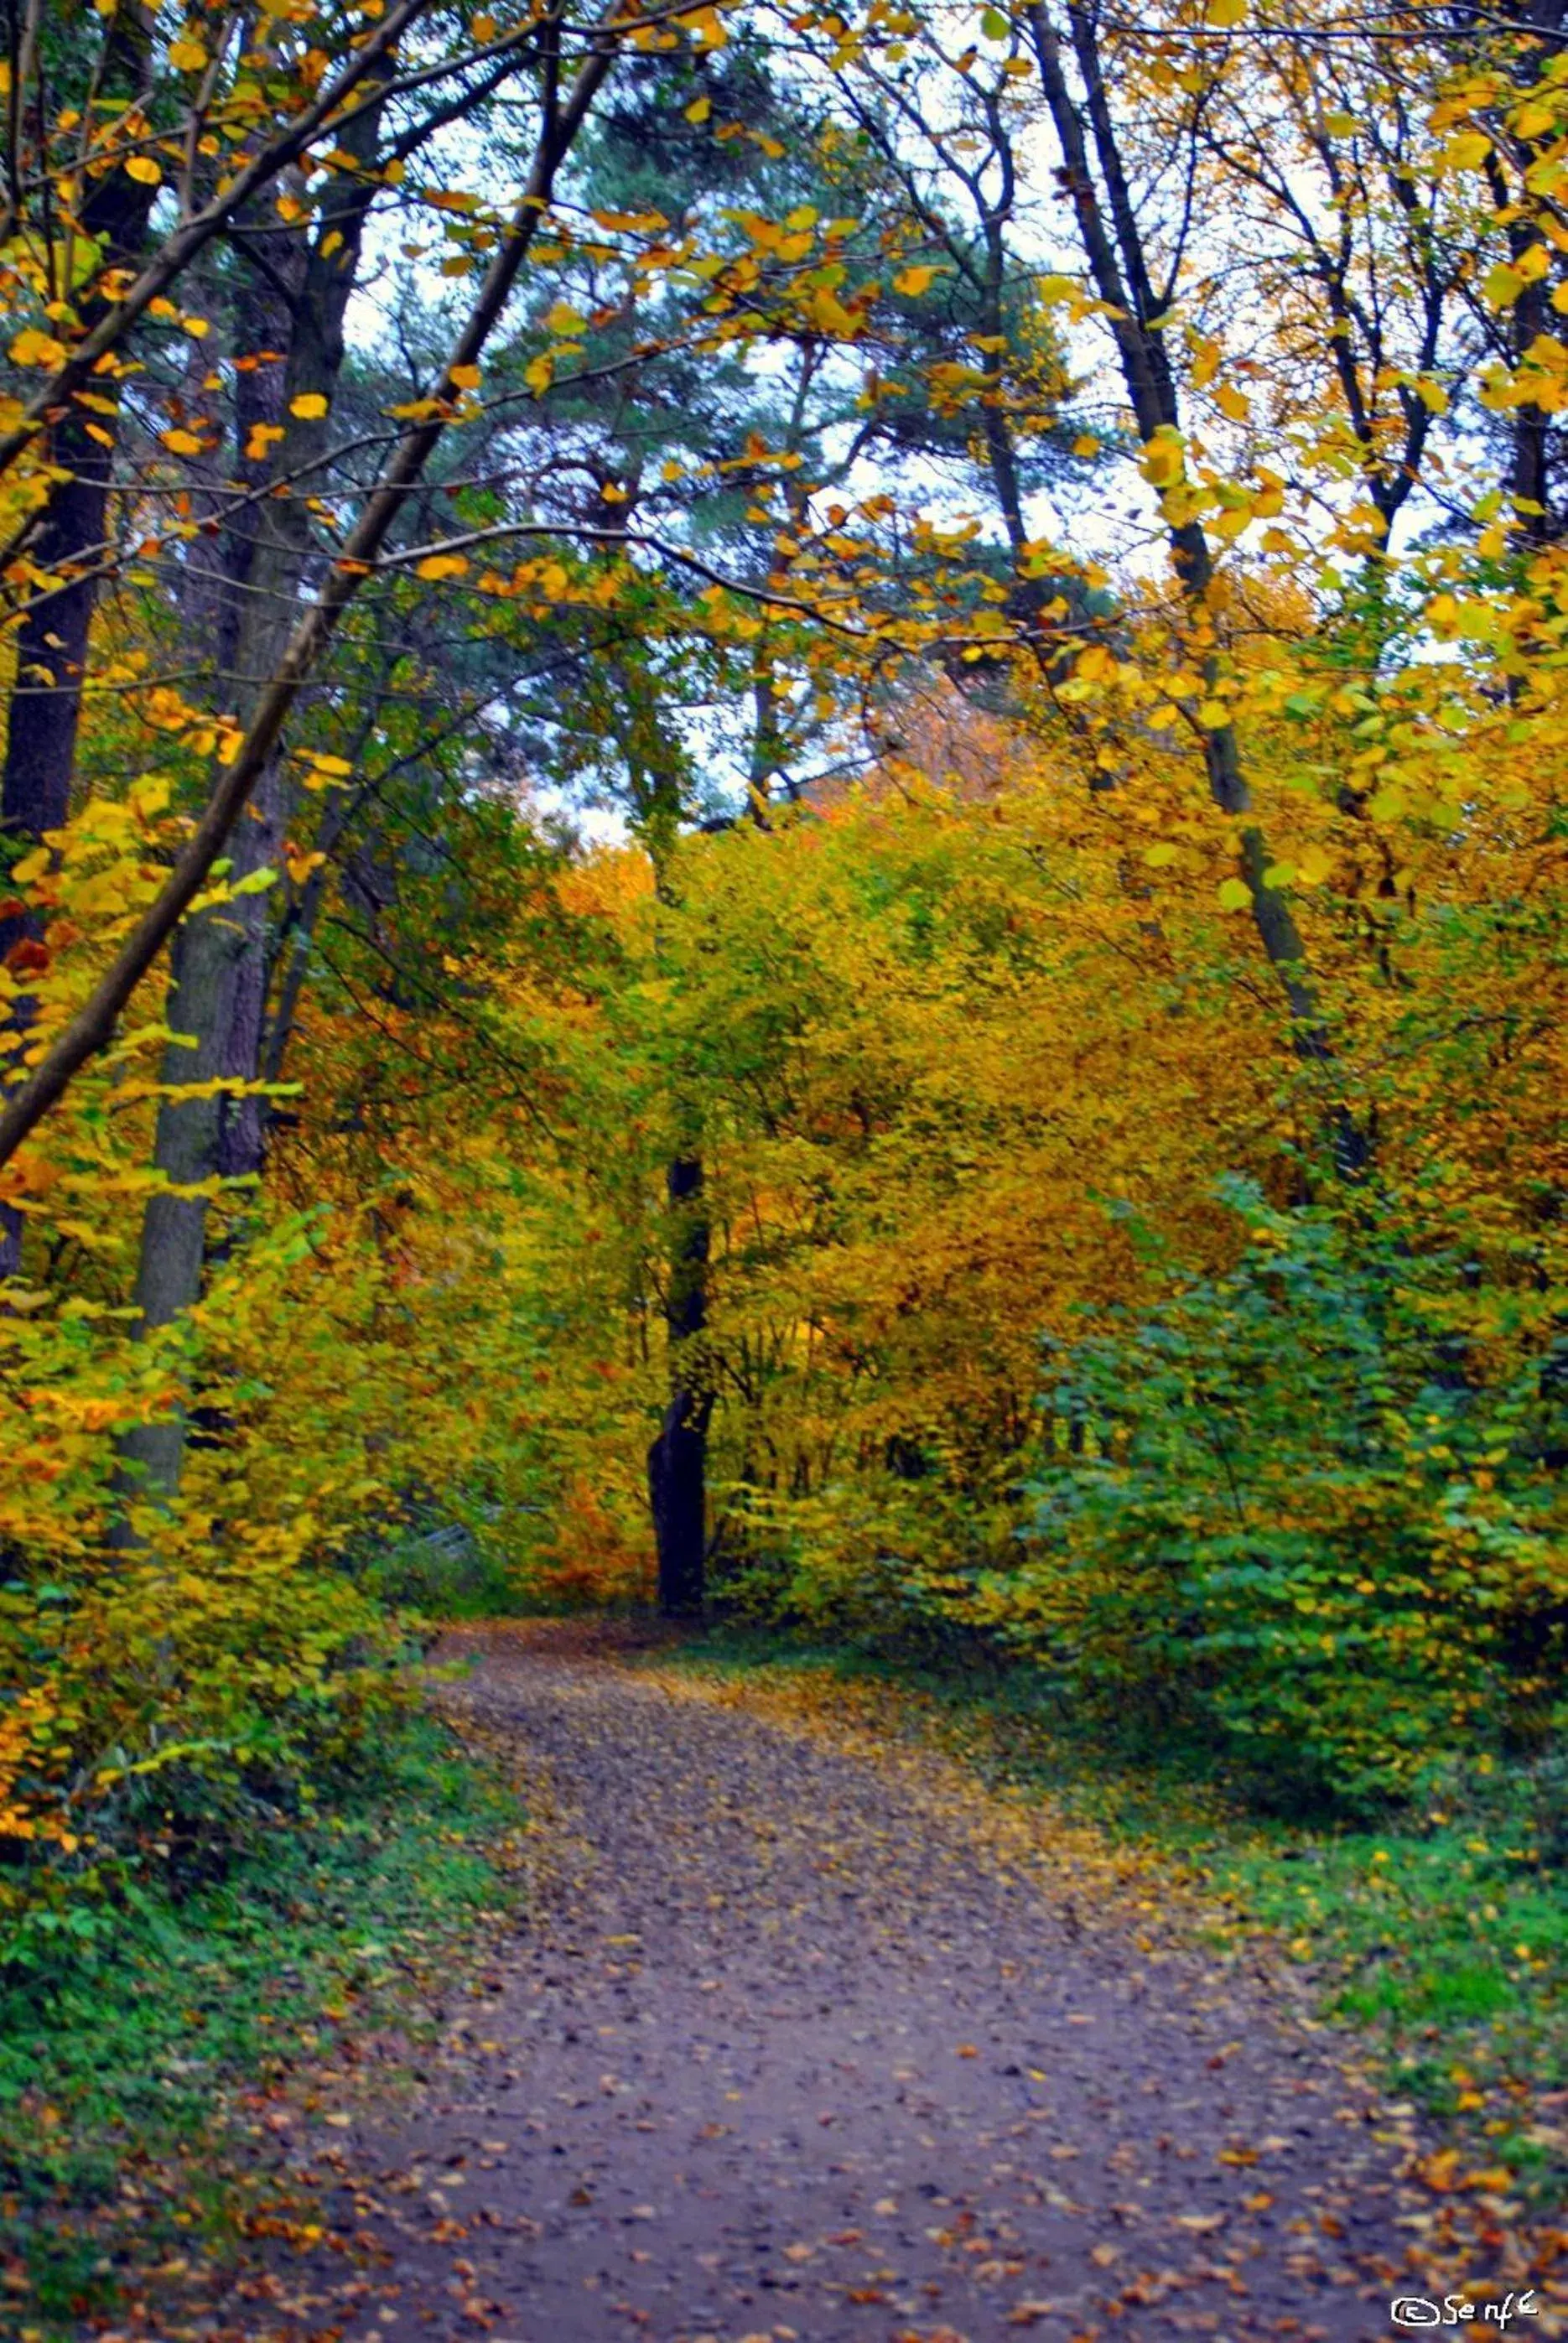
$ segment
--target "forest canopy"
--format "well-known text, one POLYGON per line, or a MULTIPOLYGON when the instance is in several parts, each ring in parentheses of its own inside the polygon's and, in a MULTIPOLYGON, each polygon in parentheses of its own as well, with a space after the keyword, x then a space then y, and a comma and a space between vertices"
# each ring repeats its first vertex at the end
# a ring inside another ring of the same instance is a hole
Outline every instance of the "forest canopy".
POLYGON ((1561 775, 1568 739, 1568 55, 1561 6, 1337 8, 1287 0, 851 7, 430 0, 14 0, 7 13, 0 560, 5 697, 0 1137, 0 1824, 16 1912, 296 1796, 390 1698, 427 1556, 454 1551, 497 1606, 658 1604, 1013 1654, 1079 1715, 1199 1737, 1267 1800, 1362 1810, 1409 1795, 1455 1752, 1542 1753, 1563 1726, 1565 1403, 1561 775))

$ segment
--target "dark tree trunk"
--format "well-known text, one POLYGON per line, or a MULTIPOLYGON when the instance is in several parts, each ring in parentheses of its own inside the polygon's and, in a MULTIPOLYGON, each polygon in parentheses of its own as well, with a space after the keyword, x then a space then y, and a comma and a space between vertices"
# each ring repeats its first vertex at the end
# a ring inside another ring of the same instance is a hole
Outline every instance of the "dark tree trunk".
MULTIPOLYGON (((32 847, 68 820, 90 629, 97 595, 119 420, 114 375, 103 377, 91 414, 73 403, 51 424, 47 460, 62 473, 25 546, 28 560, 54 581, 25 606, 15 633, 15 660, 0 785, 0 830, 14 846, 32 847)), ((145 242, 154 190, 116 169, 102 179, 83 206, 83 229, 99 245, 106 265, 130 262, 145 242)), ((145 6, 119 10, 106 37, 102 69, 105 90, 126 98, 142 89, 150 52, 152 15, 145 6)), ((8 960, 20 944, 38 942, 41 923, 27 910, 0 914, 0 960, 8 960)), ((0 1279, 18 1273, 23 1217, 9 1205, 0 1208, 0 1279)), ((18 1038, 33 1024, 34 1002, 24 994, 11 1005, 12 1033, 18 1038)), ((81 323, 90 332, 106 306, 99 297, 84 301, 81 323)))
MULTIPOLYGON (((1164 301, 1154 290, 1137 210, 1128 182, 1104 78, 1097 18, 1078 0, 1066 0, 1071 44, 1084 91, 1081 105, 1070 86, 1060 37, 1041 0, 1030 0, 1028 13, 1047 106, 1060 148, 1084 259, 1107 312, 1125 389, 1141 439, 1147 443, 1181 426, 1180 402, 1165 337, 1164 301)), ((1239 830, 1240 874, 1248 890, 1254 928, 1290 1009, 1296 1052, 1306 1061, 1327 1065, 1334 1055, 1292 905, 1267 876, 1273 859, 1259 824, 1249 820, 1239 830)), ((1234 727, 1229 723, 1204 731, 1203 750, 1211 796, 1227 815, 1246 816, 1253 804, 1234 727)), ((1205 607, 1214 573, 1211 544, 1199 520, 1169 523, 1166 536, 1181 592, 1196 610, 1205 607)), ((1370 1142, 1345 1105, 1333 1103, 1325 1118, 1337 1165, 1346 1177, 1360 1177, 1369 1161, 1370 1142)), ((1217 658, 1207 651, 1200 668, 1210 689, 1218 674, 1217 658)))
MULTIPOLYGON (((110 451, 88 437, 83 416, 65 417, 51 434, 50 458, 70 475, 56 487, 28 549, 42 570, 70 581, 26 604, 15 637, 15 666, 0 790, 0 826, 8 843, 25 850, 65 825, 69 815, 89 629, 98 590, 92 555, 104 538, 111 465, 110 451)), ((15 973, 35 972, 45 963, 42 944, 44 922, 35 912, 11 897, 0 917, 0 957, 15 973)), ((25 1217, 14 1205, 0 1205, 0 1279, 19 1274, 25 1217)), ((9 1041, 18 1048, 35 1021, 36 1001, 25 992, 11 1002, 9 1041)))
POLYGON ((700 1616, 705 1597, 707 1403, 683 1389, 673 1396, 648 1457, 649 1498, 658 1553, 658 1597, 660 1613, 672 1619, 700 1616))
POLYGON ((658 1554, 658 1597, 660 1613, 672 1618, 699 1616, 705 1597, 707 1437, 713 1400, 701 1341, 707 1322, 709 1230, 703 1201, 703 1167, 699 1155, 678 1156, 670 1164, 667 1184, 674 1227, 666 1310, 670 1357, 670 1396, 660 1428, 648 1453, 648 1493, 658 1554))

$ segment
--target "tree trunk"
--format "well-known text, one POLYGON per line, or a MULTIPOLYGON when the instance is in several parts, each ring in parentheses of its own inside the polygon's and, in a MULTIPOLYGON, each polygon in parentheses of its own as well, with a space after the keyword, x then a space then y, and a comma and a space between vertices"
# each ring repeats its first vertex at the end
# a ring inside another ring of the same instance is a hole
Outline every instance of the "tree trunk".
MULTIPOLYGON (((1048 111, 1057 137, 1083 254, 1096 291, 1106 305, 1125 388, 1142 442, 1181 426, 1180 407, 1162 324, 1110 108, 1095 25, 1077 0, 1069 0, 1068 13, 1074 54, 1084 88, 1082 110, 1070 88, 1059 35, 1039 0, 1031 0, 1029 15, 1048 111)), ((1306 1060, 1327 1061, 1332 1054, 1307 968, 1304 946, 1288 900, 1264 876, 1272 860, 1260 828, 1249 823, 1240 833, 1240 864, 1260 942, 1281 983, 1294 1021, 1297 1050, 1306 1060)), ((1250 810, 1251 798, 1234 728, 1229 724, 1205 731, 1203 752, 1211 798, 1225 813, 1241 816, 1250 810)), ((1214 577, 1211 548, 1201 524, 1191 519, 1167 527, 1172 564, 1188 606, 1203 611, 1214 577)), ((1219 670, 1215 656, 1207 652, 1201 662, 1204 681, 1211 686, 1219 670)), ((1336 1147, 1344 1153, 1344 1134, 1336 1132, 1336 1147)))
MULTIPOLYGON (((92 416, 73 403, 62 410, 48 430, 47 460, 62 473, 25 544, 28 561, 54 581, 25 606, 14 637, 15 658, 0 788, 0 830, 14 846, 34 847, 69 819, 90 628, 96 602, 118 422, 116 380, 111 373, 99 381, 92 416)), ((116 168, 100 182, 83 206, 83 226, 110 264, 126 265, 144 245, 154 190, 116 168)), ((125 98, 142 92, 150 54, 152 12, 136 6, 120 10, 107 34, 102 70, 106 89, 125 98)), ((0 1280, 19 1272, 24 1218, 13 1206, 0 1206, 0 1280)), ((21 942, 37 942, 41 922, 28 910, 0 914, 0 960, 7 960, 21 942)), ((34 1021, 35 1003, 25 994, 11 1004, 12 1034, 18 1041, 34 1021)), ((90 331, 108 305, 102 299, 84 303, 82 324, 90 331)))
POLYGON ((699 1156, 685 1153, 670 1162, 667 1185, 674 1227, 666 1312, 669 1347, 669 1398, 659 1430, 648 1453, 648 1493, 658 1555, 658 1597, 660 1613, 671 1618, 699 1616, 705 1597, 707 1436, 713 1399, 700 1339, 706 1327, 710 1232, 703 1199, 703 1166, 699 1156))
MULTIPOLYGON (((185 1088, 220 1080, 236 1086, 206 1097, 167 1096, 159 1107, 154 1160, 166 1182, 146 1206, 135 1299, 144 1333, 174 1322, 199 1299, 206 1254, 211 1182, 257 1178, 263 1164, 265 1129, 260 1100, 244 1091, 259 1074, 267 974, 267 898, 260 890, 192 915, 177 937, 173 961, 164 1081, 185 1088)), ((245 370, 237 419, 246 437, 257 422, 274 423, 284 434, 270 462, 285 478, 317 463, 327 447, 327 420, 290 412, 304 394, 331 401, 344 360, 344 317, 355 279, 368 194, 355 182, 326 211, 309 255, 261 227, 253 239, 269 263, 247 292, 238 347, 258 363, 245 370)), ((235 678, 241 718, 247 717, 286 643, 313 550, 310 526, 300 498, 262 498, 226 534, 216 642, 235 678)), ((232 839, 231 884, 276 868, 292 809, 284 761, 276 750, 232 839)), ((188 1428, 184 1414, 130 1428, 119 1443, 123 1478, 166 1503, 177 1492, 188 1428)), ((374 111, 355 124, 355 143, 368 160, 377 138, 374 111)), ((257 468, 246 461, 240 440, 240 476, 254 488, 257 468)))
MULTIPOLYGON (((216 1176, 220 1158, 223 1099, 215 1096, 164 1100, 158 1114, 156 1161, 167 1186, 149 1198, 144 1216, 135 1299, 142 1333, 171 1323, 186 1312, 200 1292, 209 1195, 190 1192, 216 1176)), ((189 1039, 187 1047, 171 1045, 166 1078, 195 1085, 225 1074, 243 956, 250 940, 246 929, 219 911, 201 914, 177 933, 172 953, 171 1030, 189 1039)), ((183 1461, 187 1426, 183 1411, 169 1418, 132 1427, 120 1438, 119 1453, 126 1481, 163 1501, 176 1493, 183 1461)))

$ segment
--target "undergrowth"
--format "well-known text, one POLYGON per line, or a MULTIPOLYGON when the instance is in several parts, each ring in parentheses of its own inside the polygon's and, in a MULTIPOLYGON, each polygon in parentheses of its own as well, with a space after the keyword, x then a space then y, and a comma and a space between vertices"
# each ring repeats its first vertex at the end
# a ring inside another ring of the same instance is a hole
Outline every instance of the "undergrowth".
POLYGON ((232 2249, 249 2181, 266 2163, 250 2143, 269 2137, 265 2113, 286 2097, 306 2123, 359 2060, 362 2039, 380 2026, 417 2036, 422 1991, 448 1969, 453 1946, 511 1904, 518 1813, 490 1762, 435 1718, 417 1714, 390 1725, 354 1773, 310 1813, 287 1817, 246 1849, 226 1877, 185 1895, 129 1880, 0 1975, 0 2331, 49 2338, 113 2308, 153 2273, 181 2279, 232 2249))

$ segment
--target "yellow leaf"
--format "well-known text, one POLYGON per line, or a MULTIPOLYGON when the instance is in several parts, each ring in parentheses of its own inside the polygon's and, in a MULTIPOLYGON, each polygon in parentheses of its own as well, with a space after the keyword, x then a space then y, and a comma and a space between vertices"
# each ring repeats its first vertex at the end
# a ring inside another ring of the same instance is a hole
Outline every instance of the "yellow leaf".
POLYGON ((55 338, 34 327, 27 327, 15 337, 9 347, 9 355, 14 363, 22 367, 57 367, 65 363, 67 354, 65 346, 55 338))
POLYGON ((327 399, 320 393, 305 393, 291 400, 289 413, 300 419, 318 419, 327 413, 327 399))
POLYGON ((587 331, 587 320, 569 304, 562 300, 555 303, 547 314, 543 322, 549 332, 561 338, 578 338, 587 331))
POLYGON ((161 436, 165 445, 176 455, 194 456, 202 452, 203 442, 195 434, 182 428, 176 427, 165 430, 161 436))
POLYGON ((1310 844, 1296 856, 1297 877, 1300 883, 1309 887, 1320 884, 1328 878, 1333 867, 1332 857, 1321 847, 1310 844))
POLYGON ((1251 411, 1250 401, 1244 393, 1230 384, 1221 384, 1215 393, 1216 403, 1222 414, 1233 421, 1241 422, 1246 420, 1251 411))
POLYGON ((920 264, 904 269, 893 280, 895 290, 907 296, 915 297, 924 293, 934 280, 938 272, 934 266, 920 264))
POLYGON ((198 72, 208 61, 208 52, 199 38, 188 34, 171 42, 167 54, 169 64, 176 70, 184 72, 198 72))
POLYGON ((1247 15, 1247 0, 1210 0, 1205 11, 1205 21, 1211 25, 1222 28, 1231 27, 1242 22, 1247 15))
POLYGON ((711 98, 703 95, 685 108, 685 118, 695 125, 700 125, 708 119, 711 112, 711 98))
POLYGON ((149 156, 136 154, 126 160, 125 166, 127 176, 141 184, 156 186, 161 184, 163 176, 160 166, 149 156))
POLYGON ((1493 308, 1502 309, 1511 306, 1523 291, 1525 281, 1523 275, 1514 266, 1500 262, 1493 266, 1483 280, 1482 290, 1484 298, 1493 308))
POLYGON ((1450 139, 1444 151, 1444 159, 1453 167, 1461 169, 1478 169, 1485 163, 1492 151, 1492 141, 1484 133, 1473 130, 1460 133, 1450 139))
POLYGON ((1221 882, 1217 890, 1217 900, 1221 910, 1231 912, 1245 910, 1251 905, 1251 891, 1246 882, 1238 877, 1231 877, 1221 882))
POLYGON ((416 576, 429 582, 464 576, 469 568, 468 559, 461 555, 437 554, 427 557, 417 565, 416 576))
POLYGON ((449 380, 455 387, 467 390, 477 388, 481 377, 481 370, 477 365, 454 366, 449 371, 449 380))
POLYGON ((1155 488, 1161 489, 1173 486, 1181 478, 1184 466, 1184 447, 1180 435, 1167 427, 1161 430, 1143 448, 1141 466, 1144 478, 1155 488))

